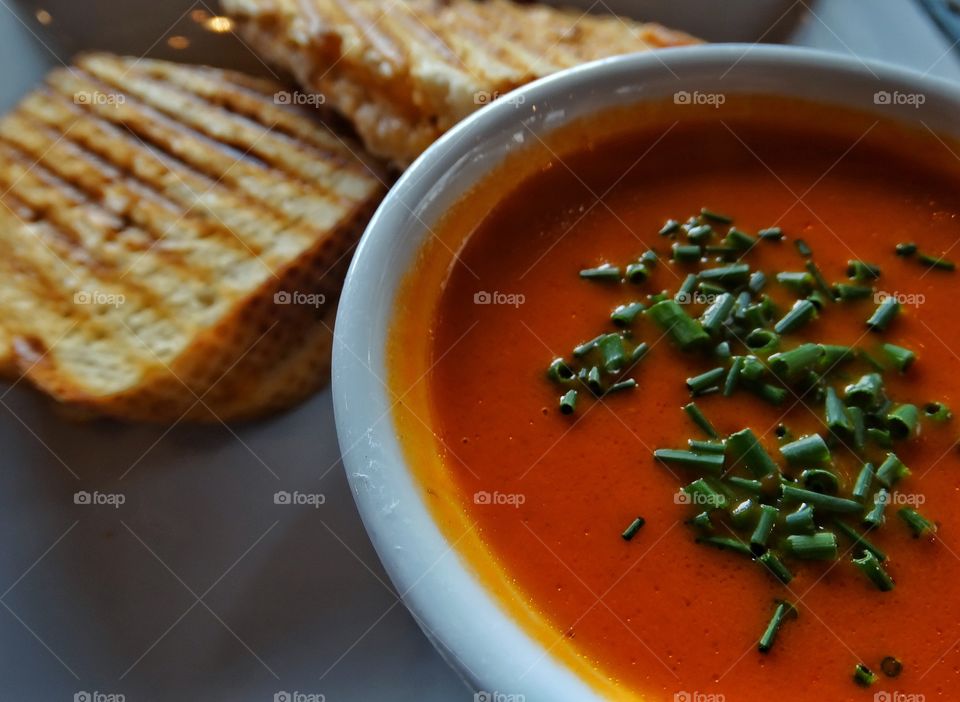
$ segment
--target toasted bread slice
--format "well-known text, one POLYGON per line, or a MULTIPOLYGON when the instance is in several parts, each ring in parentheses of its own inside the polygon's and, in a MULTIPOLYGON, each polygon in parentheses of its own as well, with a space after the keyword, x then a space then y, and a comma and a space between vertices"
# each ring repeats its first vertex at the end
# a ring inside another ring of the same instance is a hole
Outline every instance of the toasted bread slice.
POLYGON ((139 421, 238 420, 290 406, 322 385, 328 375, 333 311, 352 248, 385 190, 382 173, 358 148, 307 114, 277 103, 282 86, 215 69, 94 54, 80 57, 73 68, 52 71, 46 82, 0 122, 0 370, 13 370, 62 403, 81 411, 139 421))
POLYGON ((592 15, 537 5, 522 5, 503 0, 222 0, 223 7, 238 22, 241 33, 264 57, 291 72, 305 89, 325 97, 326 103, 348 116, 369 150, 402 166, 408 164, 443 132, 477 108, 523 84, 569 66, 608 56, 697 42, 690 35, 613 16, 592 15))

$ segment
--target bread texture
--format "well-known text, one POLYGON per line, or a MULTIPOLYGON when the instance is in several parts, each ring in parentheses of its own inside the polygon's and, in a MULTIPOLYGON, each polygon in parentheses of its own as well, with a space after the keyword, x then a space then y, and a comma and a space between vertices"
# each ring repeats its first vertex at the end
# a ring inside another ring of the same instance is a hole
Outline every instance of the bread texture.
POLYGON ((328 378, 334 308, 353 247, 386 188, 381 168, 356 145, 323 125, 315 116, 289 106, 284 86, 223 70, 99 54, 81 55, 71 68, 55 70, 0 123, 0 372, 24 379, 77 413, 153 422, 245 420, 289 407, 321 387, 328 378))
POLYGON ((530 81, 571 66, 610 56, 698 42, 691 35, 610 15, 595 15, 503 0, 221 0, 225 11, 237 22, 242 36, 266 59, 292 73, 301 85, 347 116, 370 151, 401 167, 409 164, 447 129, 481 106, 530 81))

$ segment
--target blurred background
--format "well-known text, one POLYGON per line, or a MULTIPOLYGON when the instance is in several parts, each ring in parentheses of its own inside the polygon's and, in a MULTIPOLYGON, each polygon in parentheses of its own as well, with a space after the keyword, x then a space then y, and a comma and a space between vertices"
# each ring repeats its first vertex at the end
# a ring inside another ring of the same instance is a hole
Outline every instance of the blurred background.
MULTIPOLYGON (((4 462, 0 483, 0 700, 95 700, 94 693, 155 702, 191 700, 246 702, 294 699, 293 693, 325 696, 326 700, 466 701, 473 696, 444 664, 393 593, 366 537, 344 480, 328 391, 287 414, 262 422, 234 427, 134 427, 105 422, 79 425, 63 419, 22 387, 0 388, 0 441, 4 462), (274 504, 275 492, 297 490, 325 498, 318 507, 274 504), (123 505, 77 505, 78 490, 122 495, 123 505)), ((960 80, 955 11, 945 0, 573 0, 569 3, 596 12, 615 10, 674 26, 714 41, 785 42, 889 61, 952 80, 960 80)), ((237 38, 214 2, 179 0, 50 0, 16 3, 0 0, 0 108, 9 108, 50 69, 87 48, 218 65, 268 75, 272 72, 237 38)))

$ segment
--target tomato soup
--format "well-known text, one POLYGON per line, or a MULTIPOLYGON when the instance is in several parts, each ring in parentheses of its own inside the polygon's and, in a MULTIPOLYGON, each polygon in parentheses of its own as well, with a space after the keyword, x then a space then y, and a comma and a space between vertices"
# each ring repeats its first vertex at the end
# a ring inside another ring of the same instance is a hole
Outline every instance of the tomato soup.
POLYGON ((660 105, 576 125, 549 144, 535 144, 469 193, 439 226, 402 291, 391 339, 390 384, 397 398, 396 426, 437 518, 462 554, 508 609, 549 651, 612 699, 867 700, 879 692, 952 700, 960 686, 960 523, 958 509, 960 418, 949 418, 949 406, 960 410, 960 326, 956 322, 960 274, 949 269, 952 255, 960 259, 960 164, 940 138, 834 108, 741 97, 716 110, 660 105), (695 325, 689 345, 675 325, 674 312, 695 325), (780 575, 758 561, 767 551, 784 567, 780 575), (773 527, 754 539, 765 504, 773 527), (747 456, 731 447, 750 429, 747 456), (784 355, 806 344, 812 356, 784 355), (800 524, 810 506, 817 523, 800 524), (726 275, 703 273, 746 264, 726 275))

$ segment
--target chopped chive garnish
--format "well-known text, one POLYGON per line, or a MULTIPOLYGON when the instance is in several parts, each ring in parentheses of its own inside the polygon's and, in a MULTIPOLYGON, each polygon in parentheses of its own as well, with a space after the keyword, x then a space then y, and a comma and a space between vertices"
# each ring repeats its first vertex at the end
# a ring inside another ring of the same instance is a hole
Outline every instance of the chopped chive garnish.
POLYGON ((727 373, 723 387, 723 396, 730 397, 736 389, 738 383, 743 362, 742 356, 737 356, 732 359, 731 365, 727 373))
POLYGON ((632 302, 616 307, 611 316, 611 320, 615 326, 622 327, 627 327, 631 326, 640 314, 646 309, 645 305, 639 302, 632 302))
POLYGON ((866 324, 871 331, 880 332, 885 331, 894 318, 899 314, 900 309, 900 305, 894 297, 887 297, 879 305, 871 317, 867 320, 866 324))
POLYGON ((757 381, 765 374, 766 369, 763 363, 754 355, 750 355, 742 358, 741 376, 746 380, 751 381, 757 381))
POLYGON ((865 501, 873 482, 875 475, 874 468, 871 463, 865 463, 857 477, 852 491, 852 495, 854 499, 861 502, 865 501))
POLYGON ((874 495, 873 501, 873 505, 863 518, 863 523, 865 527, 876 529, 883 525, 885 518, 884 514, 886 507, 890 500, 890 494, 886 489, 882 488, 874 495))
POLYGON ((757 242, 756 238, 747 233, 735 228, 731 228, 724 240, 724 243, 729 245, 738 250, 748 250, 757 242))
POLYGON ((696 274, 692 273, 687 275, 685 279, 678 289, 678 291, 674 298, 679 303, 688 304, 694 301, 693 294, 697 288, 699 279, 696 274))
POLYGON ((765 630, 758 643, 758 650, 762 653, 766 653, 770 651, 774 643, 778 633, 783 623, 788 617, 795 618, 797 615, 796 607, 791 603, 784 601, 779 601, 777 606, 765 630))
POLYGON ((738 539, 730 537, 712 536, 698 538, 697 542, 709 545, 722 550, 728 550, 750 557, 754 556, 749 547, 743 542, 738 539))
POLYGON ((726 443, 727 452, 732 468, 743 462, 744 467, 758 479, 777 473, 777 466, 750 428, 746 428, 729 436, 726 443))
POLYGON ((684 244, 674 243, 672 247, 672 256, 674 260, 684 262, 691 262, 698 261, 702 256, 702 250, 700 246, 695 244, 684 244))
POLYGON ((714 528, 711 517, 711 513, 708 511, 704 511, 692 518, 689 523, 705 532, 711 532, 714 528))
MULTIPOLYGON (((724 509, 728 504, 727 496, 715 489, 712 485, 702 478, 700 478, 682 488, 682 492, 689 498, 688 501, 697 506, 705 506, 711 509, 724 509)), ((711 455, 699 456, 703 459, 722 459, 722 457, 711 455)))
POLYGON ((918 431, 920 414, 916 405, 910 404, 901 404, 892 409, 886 416, 887 425, 892 437, 895 439, 901 440, 915 435, 918 431))
POLYGON ((877 677, 871 670, 859 662, 855 667, 853 678, 856 684, 862 687, 868 687, 876 683, 877 677))
POLYGON ((757 519, 756 525, 750 539, 750 543, 755 553, 759 554, 764 552, 766 548, 768 540, 773 529, 780 511, 775 506, 769 505, 761 505, 759 508, 759 515, 757 519))
POLYGON ((659 231, 660 236, 669 236, 675 233, 680 230, 681 224, 677 221, 672 219, 668 219, 659 231))
POLYGON ((878 560, 883 561, 887 558, 885 553, 862 535, 845 523, 837 519, 833 525, 837 530, 841 532, 859 548, 866 552, 872 553, 878 560))
POLYGON ((820 511, 842 514, 853 514, 860 513, 863 508, 861 504, 849 499, 830 495, 826 495, 787 484, 781 486, 782 495, 785 501, 796 503, 806 503, 820 511))
POLYGON ((816 525, 814 519, 814 510, 812 506, 808 504, 802 504, 797 510, 787 515, 784 521, 788 530, 793 533, 810 533, 816 529, 816 525))
POLYGON ((812 277, 817 287, 823 294, 826 300, 832 301, 835 299, 833 291, 823 275, 820 269, 814 261, 806 261, 805 267, 812 277))
POLYGON ((623 532, 622 537, 625 541, 630 541, 645 524, 645 519, 642 517, 638 517, 633 520, 623 532))
POLYGON ((638 344, 631 353, 631 363, 635 363, 642 359, 646 354, 649 350, 649 346, 647 342, 643 342, 638 344))
POLYGON ((936 532, 936 525, 932 522, 921 515, 917 510, 905 507, 898 510, 898 515, 907 525, 911 530, 915 538, 925 536, 936 532))
POLYGON ((780 447, 780 451, 786 461, 791 465, 821 465, 829 461, 831 456, 830 450, 823 438, 818 434, 810 434, 780 447))
POLYGON ((687 236, 690 241, 699 244, 709 239, 713 233, 712 227, 708 223, 687 228, 687 236))
POLYGON ((848 277, 856 281, 877 280, 880 276, 881 272, 879 267, 873 264, 867 263, 860 260, 852 260, 848 261, 847 272, 848 277))
POLYGON ((752 479, 744 478, 736 476, 727 477, 727 482, 730 486, 751 494, 758 495, 761 493, 763 487, 761 481, 752 479))
POLYGON ((573 350, 573 355, 578 358, 585 356, 595 348, 600 340, 605 335, 601 335, 591 340, 578 345, 573 350))
POLYGON ((867 576, 876 587, 882 591, 890 591, 894 589, 894 582, 890 575, 885 571, 879 559, 870 551, 866 551, 860 558, 853 558, 852 563, 867 576))
POLYGON ((627 265, 625 269, 625 279, 632 284, 639 284, 645 282, 649 276, 649 271, 643 263, 634 262, 627 265))
POLYGON ((903 347, 887 343, 882 346, 883 351, 893 364, 900 372, 904 372, 913 364, 916 359, 916 354, 912 351, 903 347))
POLYGON ((824 494, 836 494, 839 490, 839 479, 836 474, 825 469, 806 469, 800 473, 799 479, 802 485, 807 489, 824 494))
POLYGON ((956 268, 956 264, 948 259, 941 257, 920 253, 917 258, 919 262, 931 269, 935 269, 947 271, 954 271, 956 268))
POLYGON ((688 439, 688 444, 691 450, 699 453, 718 454, 725 454, 725 444, 721 441, 704 441, 692 439, 688 439))
POLYGON ((727 215, 719 213, 708 208, 705 207, 701 209, 700 213, 703 218, 708 219, 721 224, 732 224, 733 218, 727 215))
POLYGON ((548 369, 547 374, 550 379, 562 383, 566 383, 572 381, 575 375, 563 358, 555 358, 551 363, 548 369))
POLYGON ((755 514, 757 510, 757 506, 753 499, 746 499, 737 504, 729 513, 730 520, 733 526, 737 529, 746 529, 749 525, 755 521, 755 514))
POLYGON ((770 572, 783 584, 787 584, 793 579, 793 575, 780 558, 777 553, 771 550, 767 550, 760 555, 757 559, 760 564, 764 566, 770 572))
POLYGON ((742 284, 748 282, 750 270, 749 264, 734 264, 729 266, 706 269, 700 272, 700 280, 714 281, 731 284, 742 284))
POLYGON ((714 301, 704 312, 701 318, 701 324, 706 331, 712 334, 716 334, 720 331, 723 324, 729 317, 736 303, 736 298, 730 292, 725 292, 717 296, 714 301))
POLYGON ((831 432, 836 435, 845 436, 852 434, 853 430, 853 425, 850 417, 847 408, 837 395, 836 390, 832 387, 828 387, 825 396, 825 420, 828 427, 831 432))
POLYGON ((604 370, 609 373, 617 372, 624 366, 627 361, 627 357, 623 342, 623 338, 618 334, 606 334, 597 342, 597 347, 601 354, 603 359, 604 370))
POLYGON ((887 677, 894 678, 898 677, 901 674, 903 666, 901 661, 895 657, 891 656, 885 656, 881 662, 881 670, 887 677))
POLYGON ((786 400, 788 393, 786 389, 769 383, 765 383, 752 389, 760 397, 767 402, 774 405, 780 405, 786 400))
POLYGON ((582 279, 602 281, 619 281, 621 277, 621 272, 620 268, 609 263, 605 263, 599 266, 580 270, 579 275, 582 279))
POLYGON ((794 243, 797 250, 802 257, 809 258, 813 254, 812 250, 809 246, 805 240, 797 238, 794 243))
POLYGON ((730 346, 728 342, 725 341, 718 344, 714 349, 714 355, 718 358, 725 360, 730 358, 731 356, 730 346))
POLYGON ((776 333, 766 329, 757 328, 751 331, 744 340, 745 345, 757 354, 764 355, 768 354, 774 351, 779 347, 780 339, 776 333))
POLYGON ((707 418, 695 403, 691 402, 683 407, 684 411, 699 428, 710 438, 714 439, 719 438, 719 434, 707 418))
POLYGON ((718 474, 722 471, 724 463, 724 456, 720 454, 714 454, 696 453, 691 451, 672 449, 656 449, 653 456, 663 463, 696 470, 712 474, 718 474))
POLYGON ((702 293, 706 296, 715 297, 726 292, 726 288, 719 284, 706 281, 698 281, 698 291, 702 293))
POLYGON ((836 299, 843 301, 848 301, 864 299, 870 297, 873 293, 873 288, 868 286, 856 285, 844 283, 839 283, 834 285, 833 289, 836 299))
POLYGON ((868 440, 882 448, 892 448, 893 444, 893 441, 889 431, 875 427, 870 427, 866 429, 866 436, 868 440))
POLYGON ((785 546, 788 553, 798 559, 811 560, 832 560, 836 558, 838 551, 836 534, 824 531, 809 535, 801 534, 789 535, 785 540, 785 546))
POLYGON ((693 395, 699 395, 717 388, 720 381, 726 373, 725 369, 721 367, 717 367, 696 376, 692 377, 686 379, 686 386, 693 395))
POLYGON ((751 292, 758 295, 764 288, 767 281, 767 277, 763 272, 758 270, 753 272, 750 276, 748 283, 748 286, 751 292))
POLYGON ((825 352, 823 347, 814 343, 805 343, 790 350, 772 355, 769 359, 770 368, 777 375, 784 378, 793 378, 806 371, 811 369, 819 363, 825 352))
POLYGON ((814 283, 813 277, 807 271, 799 272, 788 271, 777 273, 776 278, 777 282, 788 289, 801 295, 805 295, 812 290, 814 283))
POLYGON ((805 300, 798 300, 787 314, 777 322, 774 328, 778 334, 783 334, 795 331, 806 324, 815 317, 816 309, 812 302, 805 300))
POLYGON ((571 414, 575 411, 578 394, 576 390, 572 389, 568 391, 560 398, 559 405, 561 413, 568 415, 571 414))
POLYGON ((823 355, 820 361, 820 366, 825 372, 829 372, 842 363, 851 360, 855 357, 854 349, 848 346, 825 344, 820 344, 823 351, 823 355))
POLYGON ((852 425, 852 436, 854 447, 861 450, 866 444, 866 422, 863 410, 859 407, 853 406, 846 409, 852 425))
POLYGON ((877 407, 883 400, 884 387, 882 377, 877 373, 870 373, 863 376, 854 383, 845 387, 844 394, 849 404, 867 409, 877 407))
POLYGON ((926 404, 924 407, 924 413, 927 418, 939 422, 944 422, 950 420, 952 417, 952 411, 945 404, 938 402, 932 402, 926 404))
POLYGON ((676 301, 670 300, 665 300, 655 304, 647 310, 647 315, 659 326, 670 335, 682 350, 687 350, 703 344, 709 341, 709 336, 699 323, 688 315, 676 301))
POLYGON ((598 395, 602 393, 602 387, 599 368, 597 366, 593 366, 587 371, 586 378, 586 384, 593 393, 598 395))
POLYGON ((893 453, 888 453, 886 458, 876 472, 876 480, 886 487, 891 487, 900 480, 909 476, 911 472, 907 466, 893 453))
POLYGON ((778 241, 783 239, 783 233, 781 227, 773 227, 760 230, 758 233, 759 239, 778 241))
POLYGON ((917 252, 917 244, 912 242, 907 242, 905 243, 898 243, 895 248, 895 252, 898 256, 905 257, 909 257, 913 255, 917 252))
POLYGON ((651 266, 655 266, 658 262, 659 258, 656 252, 652 250, 646 250, 640 257, 640 262, 644 264, 648 264, 651 266))
POLYGON ((637 385, 637 381, 631 378, 627 378, 611 385, 607 390, 607 394, 615 393, 621 391, 635 388, 637 385))

